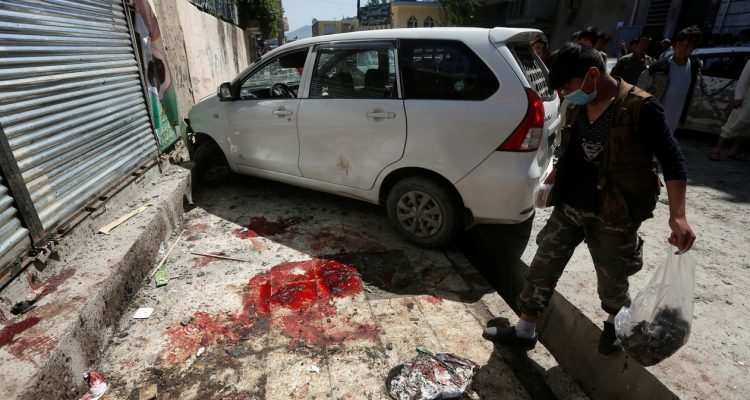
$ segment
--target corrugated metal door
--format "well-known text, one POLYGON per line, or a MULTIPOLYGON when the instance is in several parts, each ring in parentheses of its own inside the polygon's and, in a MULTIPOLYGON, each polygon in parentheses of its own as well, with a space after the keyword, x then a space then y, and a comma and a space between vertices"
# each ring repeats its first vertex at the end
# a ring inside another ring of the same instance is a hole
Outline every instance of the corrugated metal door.
POLYGON ((157 147, 150 123, 128 25, 121 1, 115 0, 1 0, 0 8, 0 121, 44 231, 48 232, 77 212, 100 193, 146 160, 157 156, 157 147))
MULTIPOLYGON (((18 217, 16 209, 13 204, 13 199, 9 194, 8 189, 3 179, 2 175, 0 175, 0 268, 5 266, 13 262, 26 250, 31 246, 31 241, 28 232, 22 225, 18 217)), ((0 281, 4 280, 2 274, 0 274, 0 281)))

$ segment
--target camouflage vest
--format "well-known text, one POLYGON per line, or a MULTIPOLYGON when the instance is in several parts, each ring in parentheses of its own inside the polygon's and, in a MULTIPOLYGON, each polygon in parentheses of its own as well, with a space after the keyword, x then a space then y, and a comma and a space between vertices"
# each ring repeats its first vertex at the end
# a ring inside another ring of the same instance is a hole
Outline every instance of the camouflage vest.
MULTIPOLYGON (((642 103, 652 95, 621 80, 619 91, 615 99, 615 114, 614 121, 604 142, 597 186, 599 193, 600 216, 609 224, 616 225, 642 221, 652 217, 660 191, 661 186, 653 156, 646 148, 638 131, 639 115, 642 103)), ((560 158, 557 164, 558 176, 564 172, 567 150, 570 143, 572 128, 582 107, 570 106, 566 111, 566 125, 560 132, 561 148, 560 158)), ((550 205, 558 205, 561 201, 560 185, 554 185, 550 197, 550 205)))

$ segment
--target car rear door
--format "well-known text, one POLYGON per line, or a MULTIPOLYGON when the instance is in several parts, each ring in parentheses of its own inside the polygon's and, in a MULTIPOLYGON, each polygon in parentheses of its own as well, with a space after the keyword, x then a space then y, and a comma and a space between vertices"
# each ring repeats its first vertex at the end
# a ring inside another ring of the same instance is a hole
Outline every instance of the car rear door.
POLYGON ((363 189, 372 189, 378 175, 382 170, 402 157, 406 138, 406 119, 403 102, 399 95, 396 70, 396 50, 394 42, 360 42, 351 43, 323 44, 316 47, 313 54, 314 63, 307 95, 300 105, 298 120, 300 148, 299 167, 305 178, 363 189))
POLYGON ((509 36, 504 32, 493 28, 490 32, 490 40, 509 62, 511 67, 525 85, 534 90, 542 100, 544 107, 544 124, 541 144, 537 153, 537 159, 540 166, 545 166, 552 157, 557 140, 556 134, 560 126, 562 110, 558 111, 560 104, 556 91, 549 85, 549 74, 546 66, 533 51, 530 44, 535 37, 542 33, 534 30, 522 31, 509 36))

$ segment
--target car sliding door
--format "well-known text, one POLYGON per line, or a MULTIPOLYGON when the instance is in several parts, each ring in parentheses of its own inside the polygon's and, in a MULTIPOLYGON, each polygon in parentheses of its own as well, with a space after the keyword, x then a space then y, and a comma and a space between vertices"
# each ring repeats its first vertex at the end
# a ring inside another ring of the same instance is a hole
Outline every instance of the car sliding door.
POLYGON ((364 189, 372 188, 378 175, 382 170, 402 157, 406 136, 406 121, 403 102, 399 95, 396 71, 396 49, 392 42, 368 42, 364 43, 344 43, 319 45, 314 50, 315 63, 311 75, 309 94, 302 102, 298 117, 300 141, 300 152, 299 167, 304 177, 324 182, 364 189))

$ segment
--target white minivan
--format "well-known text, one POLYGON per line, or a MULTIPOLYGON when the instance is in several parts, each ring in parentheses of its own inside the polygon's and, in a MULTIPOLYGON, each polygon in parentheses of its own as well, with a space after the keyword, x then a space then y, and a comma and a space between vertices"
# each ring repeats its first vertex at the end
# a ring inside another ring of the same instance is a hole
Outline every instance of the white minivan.
POLYGON ((519 223, 533 215, 533 191, 550 165, 559 117, 557 93, 549 87, 547 69, 529 46, 540 30, 508 28, 421 28, 368 31, 313 37, 284 45, 266 54, 237 77, 219 87, 218 93, 194 105, 188 117, 189 148, 196 165, 196 176, 203 182, 215 181, 232 171, 384 205, 397 231, 416 244, 427 247, 441 246, 467 227, 477 223, 519 223))

